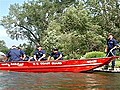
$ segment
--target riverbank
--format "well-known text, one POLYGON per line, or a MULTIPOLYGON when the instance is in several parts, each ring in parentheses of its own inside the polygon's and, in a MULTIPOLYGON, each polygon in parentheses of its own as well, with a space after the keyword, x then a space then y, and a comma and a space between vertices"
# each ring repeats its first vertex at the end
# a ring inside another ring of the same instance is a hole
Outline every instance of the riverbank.
POLYGON ((116 60, 116 67, 120 67, 120 60, 116 60))

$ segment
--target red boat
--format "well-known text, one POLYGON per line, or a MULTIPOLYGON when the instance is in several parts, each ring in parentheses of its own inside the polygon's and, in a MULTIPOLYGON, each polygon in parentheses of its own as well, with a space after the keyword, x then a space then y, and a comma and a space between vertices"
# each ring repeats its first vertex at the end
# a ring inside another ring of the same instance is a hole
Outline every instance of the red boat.
POLYGON ((114 56, 112 57, 98 58, 84 59, 76 60, 78 59, 74 60, 67 60, 51 61, 34 61, 26 62, 28 61, 20 62, 0 62, 0 70, 10 71, 25 72, 83 72, 91 70, 99 67, 109 63, 112 60, 119 57, 114 56))

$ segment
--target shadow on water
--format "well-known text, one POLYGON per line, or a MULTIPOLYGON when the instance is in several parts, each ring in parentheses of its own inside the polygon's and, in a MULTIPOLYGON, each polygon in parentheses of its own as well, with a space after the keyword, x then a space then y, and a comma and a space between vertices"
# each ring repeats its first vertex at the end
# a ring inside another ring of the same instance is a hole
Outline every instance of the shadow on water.
POLYGON ((120 73, 70 73, 66 72, 56 73, 30 73, 12 72, 0 72, 0 90, 120 90, 120 73))

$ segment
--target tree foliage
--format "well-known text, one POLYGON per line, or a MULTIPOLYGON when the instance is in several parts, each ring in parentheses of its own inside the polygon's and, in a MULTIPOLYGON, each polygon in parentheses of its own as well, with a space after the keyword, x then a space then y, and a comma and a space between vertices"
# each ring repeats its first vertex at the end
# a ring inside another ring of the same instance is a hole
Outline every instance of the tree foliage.
POLYGON ((8 48, 7 48, 5 43, 4 40, 0 40, 0 52, 2 52, 6 53, 8 50, 8 48))
POLYGON ((98 58, 105 57, 107 55, 103 52, 96 51, 98 52, 94 51, 93 52, 89 52, 84 55, 84 58, 98 58))
POLYGON ((120 27, 120 9, 119 11, 120 5, 120 1, 118 0, 35 0, 32 1, 24 2, 24 4, 20 6, 19 4, 15 4, 10 6, 10 10, 9 15, 3 17, 1 21, 1 25, 3 25, 7 30, 8 35, 13 39, 25 39, 29 41, 30 45, 41 44, 47 51, 49 53, 53 47, 58 47, 67 57, 68 58, 80 58, 80 56, 90 51, 103 51, 106 43, 106 38, 108 33, 113 32, 111 33, 115 34, 115 38, 119 41, 120 27))
POLYGON ((110 33, 110 32, 114 33, 117 37, 119 37, 118 35, 120 34, 120 30, 119 32, 120 26, 120 8, 119 10, 120 6, 120 1, 118 0, 86 0, 86 6, 89 10, 90 12, 93 17, 94 22, 101 26, 102 28, 102 32, 100 34, 110 33))

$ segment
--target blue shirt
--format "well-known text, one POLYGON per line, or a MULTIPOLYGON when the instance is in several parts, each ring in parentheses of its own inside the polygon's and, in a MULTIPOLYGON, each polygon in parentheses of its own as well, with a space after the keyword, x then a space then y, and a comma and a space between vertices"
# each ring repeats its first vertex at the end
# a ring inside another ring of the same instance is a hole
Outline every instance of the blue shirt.
POLYGON ((46 53, 45 50, 39 50, 41 51, 37 50, 34 52, 34 56, 35 54, 37 59, 38 59, 42 57, 44 53, 45 54, 46 53))
POLYGON ((25 52, 24 51, 20 49, 20 52, 21 56, 24 56, 25 52))
MULTIPOLYGON (((52 57, 56 60, 62 53, 58 51, 57 53, 52 52, 50 55, 52 57)), ((63 60, 63 58, 58 59, 61 60, 63 60)))
POLYGON ((107 40, 108 50, 110 50, 118 44, 116 40, 114 38, 110 40, 110 39, 107 40))
POLYGON ((12 49, 8 52, 6 56, 9 58, 9 61, 20 61, 21 60, 20 56, 21 57, 20 51, 19 50, 14 48, 15 49, 12 49))

